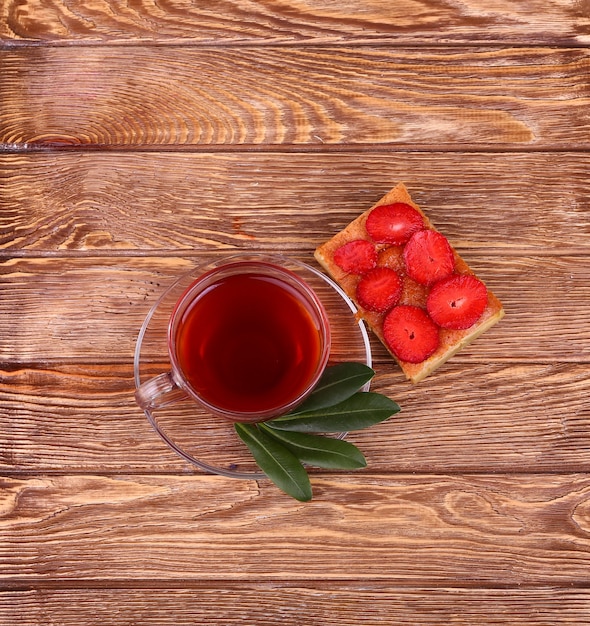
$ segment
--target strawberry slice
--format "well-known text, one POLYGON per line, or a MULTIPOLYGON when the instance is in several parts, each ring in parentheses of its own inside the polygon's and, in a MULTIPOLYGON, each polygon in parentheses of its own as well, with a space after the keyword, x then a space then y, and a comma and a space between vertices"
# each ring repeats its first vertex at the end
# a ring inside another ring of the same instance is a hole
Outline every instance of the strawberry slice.
POLYGON ((403 253, 406 270, 409 276, 421 284, 429 286, 453 273, 454 267, 454 256, 453 251, 447 239, 441 234, 434 230, 422 230, 413 234, 406 245, 403 253))
POLYGON ((422 215, 412 207, 405 203, 398 202, 393 204, 376 206, 371 212, 366 221, 366 229, 374 242, 402 245, 406 243, 414 233, 424 228, 424 223, 422 215))
POLYGON ((421 363, 429 357, 437 350, 440 341, 438 328, 423 309, 410 305, 399 305, 390 310, 384 319, 383 328, 383 333, 386 344, 394 355, 400 360, 410 363, 421 363))
POLYGON ((401 295, 403 286, 402 281, 396 272, 392 269, 385 267, 376 267, 364 275, 360 280, 357 286, 356 293, 357 300, 361 307, 367 310, 381 313, 387 311, 397 303, 401 295))
POLYGON ((363 274, 376 266, 377 260, 377 252, 374 246, 370 241, 360 239, 351 241, 339 247, 334 253, 334 262, 344 271, 348 273, 363 274))
POLYGON ((440 326, 447 329, 466 329, 471 327, 482 315, 487 305, 487 289, 481 281, 471 274, 455 274, 439 282, 433 286, 427 299, 427 310, 433 321, 440 326))

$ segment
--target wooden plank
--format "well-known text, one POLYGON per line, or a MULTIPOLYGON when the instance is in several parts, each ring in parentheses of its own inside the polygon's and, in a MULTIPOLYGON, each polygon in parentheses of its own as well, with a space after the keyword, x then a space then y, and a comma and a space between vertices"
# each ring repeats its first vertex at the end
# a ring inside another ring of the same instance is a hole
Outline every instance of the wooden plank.
MULTIPOLYGON (((192 270, 199 259, 188 260, 180 257, 89 258, 16 258, 0 263, 0 363, 40 363, 76 361, 102 363, 131 362, 138 332, 149 310, 166 287, 187 271, 192 270)), ((552 363, 559 362, 588 363, 590 354, 590 335, 580 332, 580 320, 588 319, 590 312, 590 265, 586 256, 534 257, 518 256, 503 258, 473 252, 464 257, 503 302, 507 312, 507 317, 454 359, 474 363, 507 362, 552 363)), ((310 262, 310 256, 299 255, 301 259, 310 262)), ((378 351, 379 359, 385 354, 378 351)))
POLYGON ((269 482, 240 481, 215 477, 65 475, 2 479, 2 542, 0 546, 0 580, 24 585, 54 580, 93 581, 224 581, 325 581, 384 582, 421 587, 517 585, 587 586, 590 561, 590 479, 588 475, 444 476, 406 475, 387 477, 376 475, 314 478, 315 499, 305 505, 279 495, 269 482))
MULTIPOLYGON (((377 362, 373 389, 394 398, 402 408, 401 413, 380 425, 347 436, 368 458, 368 473, 373 472, 560 472, 590 472, 590 411, 587 400, 590 395, 590 367, 586 365, 498 365, 476 364, 468 360, 452 362, 417 388, 406 382, 398 370, 387 362, 377 362)), ((134 385, 132 365, 69 365, 57 364, 43 368, 7 368, 0 372, 0 430, 3 434, 0 449, 0 472, 35 474, 47 472, 153 472, 198 473, 202 471, 179 458, 157 435, 133 400, 134 385)), ((165 413, 163 422, 176 432, 182 432, 183 439, 202 461, 230 463, 247 454, 227 424, 213 430, 214 420, 204 430, 189 405, 165 413)))
POLYGON ((452 158, 445 152, 301 154, 242 153, 238 154, 132 153, 73 154, 64 153, 0 155, 0 257, 26 253, 92 254, 153 253, 193 255, 209 251, 265 248, 307 254, 375 202, 399 181, 405 182, 413 196, 452 244, 468 256, 471 249, 502 255, 524 254, 587 253, 590 248, 590 231, 588 227, 590 188, 590 153, 464 153, 452 158))
POLYGON ((231 47, 227 48, 153 47, 130 47, 121 55, 121 48, 98 46, 78 49, 33 47, 0 50, 2 69, 0 76, 0 145, 13 149, 53 147, 115 147, 218 146, 240 148, 263 145, 320 147, 339 146, 486 146, 544 149, 589 149, 590 141, 586 129, 590 49, 537 48, 489 49, 474 48, 392 49, 388 47, 231 47))
POLYGON ((195 589, 83 589, 12 591, 0 592, 0 623, 38 626, 42 623, 58 623, 62 626, 80 626, 99 623, 105 626, 170 625, 206 624, 215 626, 263 624, 267 626, 299 626, 303 624, 380 626, 393 623, 400 626, 473 625, 541 626, 587 624, 590 613, 590 594, 587 589, 565 589, 552 587, 536 589, 500 589, 408 588, 372 583, 370 593, 365 585, 337 584, 323 585, 243 582, 239 585, 231 584, 201 586, 195 589))
POLYGON ((220 5, 189 4, 176 0, 154 4, 146 3, 130 5, 114 0, 81 0, 50 2, 46 0, 6 0, 0 7, 0 40, 19 42, 69 43, 73 42, 120 43, 132 42, 238 43, 342 42, 361 41, 399 45, 446 42, 555 43, 583 44, 588 42, 589 32, 587 5, 573 0, 527 0, 519 3, 503 2, 487 3, 475 0, 459 3, 442 3, 431 0, 402 0, 392 3, 387 0, 366 0, 334 6, 315 0, 285 3, 271 1, 254 3, 243 0, 231 0, 220 5))

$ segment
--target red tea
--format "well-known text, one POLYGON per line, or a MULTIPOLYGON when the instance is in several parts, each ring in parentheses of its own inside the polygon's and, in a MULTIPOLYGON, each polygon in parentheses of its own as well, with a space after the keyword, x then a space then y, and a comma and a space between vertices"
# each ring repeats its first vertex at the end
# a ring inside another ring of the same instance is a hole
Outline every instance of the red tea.
POLYGON ((204 289, 184 311, 175 335, 175 347, 179 367, 191 387, 206 402, 225 411, 244 412, 265 412, 292 402, 307 389, 316 373, 322 352, 322 342, 317 317, 294 288, 274 277, 252 271, 222 277, 204 289))

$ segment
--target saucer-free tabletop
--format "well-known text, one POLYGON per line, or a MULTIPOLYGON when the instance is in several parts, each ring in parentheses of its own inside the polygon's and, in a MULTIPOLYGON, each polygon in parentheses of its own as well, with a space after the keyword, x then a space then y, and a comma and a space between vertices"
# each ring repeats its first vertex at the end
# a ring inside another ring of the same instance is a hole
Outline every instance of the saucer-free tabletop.
POLYGON ((0 625, 175 625, 586 624, 590 623, 590 5, 587 0, 437 2, 430 0, 158 2, 4 0, 0 4, 0 625), (268 480, 243 480, 210 474, 184 461, 161 441, 134 400, 133 357, 139 330, 154 303, 175 280, 196 265, 229 252, 279 252, 314 266, 313 251, 400 181, 467 262, 504 303, 506 318, 417 386, 409 383, 378 341, 371 337, 376 390, 399 402, 403 410, 385 423, 348 436, 367 456, 368 468, 353 472, 310 470, 314 499, 304 504, 287 497, 268 480))

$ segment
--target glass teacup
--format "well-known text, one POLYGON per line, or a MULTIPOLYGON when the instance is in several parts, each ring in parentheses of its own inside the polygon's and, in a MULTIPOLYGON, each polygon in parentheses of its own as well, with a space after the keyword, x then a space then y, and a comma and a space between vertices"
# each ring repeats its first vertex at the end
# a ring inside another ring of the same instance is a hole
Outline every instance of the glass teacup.
POLYGON ((322 375, 329 358, 331 334, 328 317, 320 300, 308 284, 288 267, 288 262, 278 257, 266 257, 258 255, 244 255, 212 264, 186 290, 177 303, 168 323, 168 349, 171 366, 170 370, 144 382, 136 391, 136 401, 145 410, 157 409, 189 396, 211 413, 238 422, 254 422, 268 420, 291 411, 309 395, 322 375))

